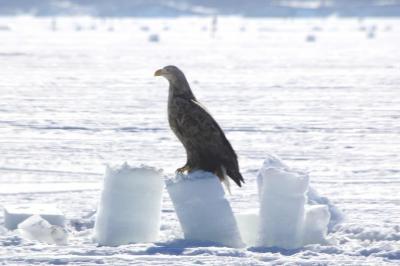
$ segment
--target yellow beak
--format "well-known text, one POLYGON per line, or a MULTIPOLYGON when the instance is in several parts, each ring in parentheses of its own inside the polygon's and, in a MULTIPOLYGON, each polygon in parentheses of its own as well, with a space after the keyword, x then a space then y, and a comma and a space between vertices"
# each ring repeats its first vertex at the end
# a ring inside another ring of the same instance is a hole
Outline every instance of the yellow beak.
POLYGON ((163 70, 164 69, 158 69, 154 74, 154 76, 162 76, 163 70))

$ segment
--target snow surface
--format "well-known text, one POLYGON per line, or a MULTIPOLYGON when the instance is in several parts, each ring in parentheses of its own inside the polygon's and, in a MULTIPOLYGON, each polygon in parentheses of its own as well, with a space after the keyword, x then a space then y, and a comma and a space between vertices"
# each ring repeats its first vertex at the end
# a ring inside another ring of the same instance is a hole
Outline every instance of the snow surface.
POLYGON ((156 242, 159 233, 161 210, 161 202, 163 187, 163 180, 162 171, 156 169, 148 166, 131 167, 125 162, 123 165, 114 167, 107 167, 101 197, 97 211, 94 229, 96 242, 102 245, 113 246, 134 243, 156 242))
MULTIPOLYGON (((166 265, 204 264, 209 265, 278 265, 282 264, 325 265, 398 265, 400 257, 400 155, 400 100, 398 88, 400 81, 399 20, 383 19, 343 20, 332 18, 321 20, 218 18, 218 32, 210 39, 211 18, 151 19, 98 19, 86 17, 39 19, 28 17, 2 17, 0 24, 10 29, 0 32, 0 58, 3 62, 0 77, 0 187, 1 205, 44 203, 55 203, 66 216, 66 225, 69 232, 68 245, 62 247, 25 240, 14 232, 0 233, 0 264, 17 265, 69 264, 74 265, 166 265), (278 154, 286 164, 309 172, 312 188, 321 195, 308 201, 328 200, 346 215, 343 222, 332 226, 329 235, 333 242, 326 245, 308 245, 293 252, 270 248, 245 248, 239 249, 195 243, 185 240, 167 191, 163 195, 159 241, 153 243, 124 245, 117 247, 99 247, 92 240, 95 210, 99 202, 105 163, 120 164, 125 161, 155 165, 170 176, 185 163, 185 151, 169 129, 166 115, 167 83, 152 76, 155 70, 167 64, 176 64, 185 71, 198 99, 203 102, 218 121, 237 152, 246 184, 240 189, 232 185, 232 196, 227 196, 235 213, 258 208, 256 173, 268 153, 278 154), (376 25, 376 37, 370 40, 363 29, 376 25), (160 34, 160 43, 148 43, 149 32, 160 34), (318 41, 309 44, 304 38, 313 31, 318 41), (139 29, 145 25, 151 30, 145 33, 139 29), (74 31, 77 24, 82 25, 82 30, 74 31), (56 30, 52 29, 52 20, 56 21, 56 30)), ((4 224, 4 212, 0 210, 0 229, 4 224)))
POLYGON ((167 180, 167 189, 174 206, 174 208, 180 223, 186 240, 209 242, 214 242, 214 244, 232 247, 243 247, 244 243, 242 242, 239 230, 229 202, 226 197, 222 185, 217 176, 209 172, 201 170, 197 170, 186 175, 178 173, 175 180, 167 180))

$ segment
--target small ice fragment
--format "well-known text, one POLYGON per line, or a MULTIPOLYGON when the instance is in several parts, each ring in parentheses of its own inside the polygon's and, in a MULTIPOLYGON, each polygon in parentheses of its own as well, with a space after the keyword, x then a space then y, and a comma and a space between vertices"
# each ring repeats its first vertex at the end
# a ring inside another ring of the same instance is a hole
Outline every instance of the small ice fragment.
POLYGON ((303 245, 312 244, 322 244, 326 243, 326 237, 330 215, 328 207, 324 205, 312 205, 310 206, 306 206, 306 211, 304 224, 303 229, 303 245))
POLYGON ((55 205, 51 204, 32 204, 26 205, 21 204, 17 205, 4 205, 4 225, 7 229, 12 230, 16 229, 19 223, 20 223, 29 217, 33 215, 39 215, 48 222, 53 225, 63 226, 65 221, 65 217, 59 209, 55 205))
POLYGON ((33 215, 18 225, 18 230, 21 236, 27 239, 40 241, 49 244, 65 245, 67 242, 68 235, 66 230, 61 227, 56 225, 52 225, 45 220, 39 215, 33 215))

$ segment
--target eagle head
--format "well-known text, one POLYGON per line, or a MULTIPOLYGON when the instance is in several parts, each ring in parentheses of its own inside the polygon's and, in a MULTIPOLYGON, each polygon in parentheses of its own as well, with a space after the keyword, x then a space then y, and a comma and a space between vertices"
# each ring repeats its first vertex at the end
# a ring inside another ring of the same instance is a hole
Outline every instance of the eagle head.
POLYGON ((170 93, 172 93, 172 95, 177 96, 184 97, 190 99, 195 99, 187 80, 184 74, 178 67, 171 65, 170 65, 158 70, 154 73, 154 76, 162 76, 168 80, 170 85, 170 93))
POLYGON ((154 74, 154 76, 162 76, 167 79, 170 83, 174 84, 181 83, 186 81, 186 78, 182 71, 177 67, 172 65, 168 65, 161 69, 157 70, 154 74))

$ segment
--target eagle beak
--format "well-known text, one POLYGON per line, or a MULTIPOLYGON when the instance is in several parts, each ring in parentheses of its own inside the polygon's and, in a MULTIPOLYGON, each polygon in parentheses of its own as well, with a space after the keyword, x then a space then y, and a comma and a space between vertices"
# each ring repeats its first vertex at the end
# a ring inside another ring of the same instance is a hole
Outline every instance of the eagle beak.
POLYGON ((162 76, 163 72, 163 69, 161 69, 157 70, 154 74, 154 76, 162 76))

